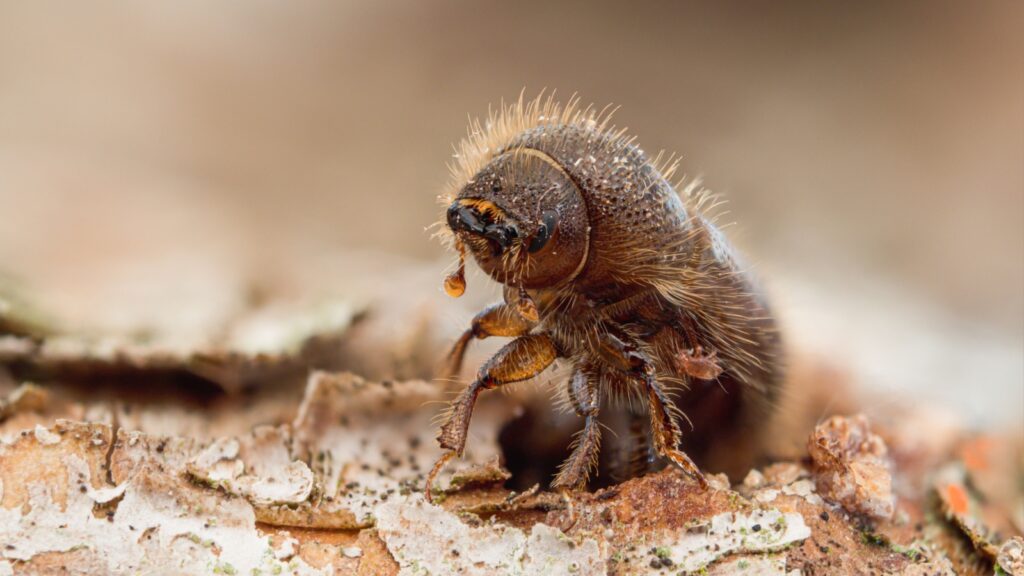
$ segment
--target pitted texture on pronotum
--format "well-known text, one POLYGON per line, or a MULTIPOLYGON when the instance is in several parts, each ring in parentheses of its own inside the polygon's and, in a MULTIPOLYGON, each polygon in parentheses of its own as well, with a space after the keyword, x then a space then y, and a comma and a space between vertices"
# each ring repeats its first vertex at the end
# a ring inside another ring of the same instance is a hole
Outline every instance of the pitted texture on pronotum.
POLYGON ((607 114, 577 107, 575 98, 562 108, 550 98, 520 101, 491 116, 485 125, 473 123, 457 154, 452 189, 441 197, 445 212, 443 235, 459 253, 458 270, 445 281, 450 295, 459 296, 465 286, 463 271, 466 250, 489 276, 504 285, 505 301, 481 312, 453 348, 447 368, 449 377, 458 374, 469 341, 496 335, 515 338, 481 368, 474 382, 453 402, 438 439, 443 447, 461 455, 475 399, 482 390, 534 377, 560 357, 575 368, 568 384, 568 401, 585 425, 553 485, 560 488, 583 488, 597 459, 601 431, 595 420, 608 399, 627 398, 646 406, 653 449, 703 483, 701 472, 681 450, 680 410, 697 430, 736 426, 765 418, 781 385, 780 346, 775 324, 755 284, 713 223, 711 197, 692 183, 679 194, 669 180, 677 164, 650 158, 622 131, 609 126, 607 114))

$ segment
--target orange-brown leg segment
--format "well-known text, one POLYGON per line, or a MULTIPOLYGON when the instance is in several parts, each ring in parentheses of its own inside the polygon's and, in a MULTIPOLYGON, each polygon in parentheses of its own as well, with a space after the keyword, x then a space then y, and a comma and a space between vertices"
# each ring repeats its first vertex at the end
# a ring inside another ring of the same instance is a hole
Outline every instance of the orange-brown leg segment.
POLYGON ((558 355, 556 348, 549 337, 544 333, 522 336, 507 344, 482 367, 473 383, 468 386, 452 403, 446 422, 442 426, 438 439, 440 446, 450 451, 441 459, 428 476, 426 489, 429 500, 431 485, 444 463, 454 455, 462 457, 464 451, 472 412, 477 398, 482 390, 495 388, 503 385, 528 379, 539 374, 551 364, 558 355))
POLYGON ((575 441, 572 453, 562 466, 551 487, 577 490, 585 487, 591 471, 596 464, 600 445, 600 427, 597 419, 601 400, 601 391, 598 379, 601 375, 592 365, 584 364, 576 368, 569 382, 569 395, 574 411, 584 419, 584 427, 575 441))
POLYGON ((694 462, 682 451, 678 447, 681 440, 681 431, 670 409, 671 401, 660 384, 657 380, 652 366, 648 363, 640 374, 647 394, 652 430, 652 434, 656 450, 700 483, 701 487, 706 489, 709 483, 694 462))
POLYGON ((536 325, 524 319, 513 306, 506 303, 498 303, 488 307, 476 315, 473 319, 470 327, 456 342, 448 355, 440 374, 442 378, 451 379, 457 377, 461 371, 464 358, 469 342, 474 339, 483 339, 491 336, 508 337, 513 337, 525 335, 536 325))

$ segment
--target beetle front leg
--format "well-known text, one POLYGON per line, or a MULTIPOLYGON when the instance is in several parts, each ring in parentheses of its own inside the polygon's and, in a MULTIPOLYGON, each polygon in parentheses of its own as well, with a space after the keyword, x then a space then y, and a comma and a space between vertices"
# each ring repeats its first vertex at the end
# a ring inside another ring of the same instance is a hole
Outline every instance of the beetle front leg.
POLYGON ((482 339, 493 336, 506 337, 514 337, 526 335, 536 324, 528 321, 521 316, 512 305, 503 302, 487 307, 473 318, 470 328, 463 333, 453 346, 441 371, 440 377, 447 379, 453 379, 460 373, 469 342, 474 339, 482 339))
POLYGON ((550 338, 545 334, 535 334, 520 337, 507 344, 482 367, 476 378, 459 396, 451 405, 451 410, 438 438, 441 447, 455 451, 460 457, 463 453, 472 411, 479 393, 485 389, 491 389, 503 385, 528 379, 539 374, 551 364, 557 356, 557 352, 550 338))
POLYGON ((507 344, 482 367, 476 378, 453 402, 438 438, 440 446, 449 451, 435 465, 427 479, 427 498, 431 497, 430 489, 433 481, 443 465, 454 456, 463 456, 471 417, 477 398, 482 390, 495 388, 507 384, 522 381, 538 375, 552 363, 558 355, 556 348, 548 335, 542 333, 522 336, 507 344))

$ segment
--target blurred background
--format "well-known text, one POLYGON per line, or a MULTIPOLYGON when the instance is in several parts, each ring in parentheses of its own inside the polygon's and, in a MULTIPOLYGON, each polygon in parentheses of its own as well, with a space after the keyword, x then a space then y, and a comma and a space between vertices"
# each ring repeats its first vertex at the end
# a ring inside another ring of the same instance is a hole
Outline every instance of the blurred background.
MULTIPOLYGON (((976 426, 1024 422, 1024 4, 1015 1, 858 3, 506 2, 203 2, 0 3, 0 274, 67 322, 100 326, 153 321, 197 323, 256 285, 301 291, 322 273, 372 284, 401 283, 398 266, 435 267, 436 281, 422 298, 442 300, 440 269, 452 260, 425 230, 439 214, 435 199, 447 180, 446 163, 470 116, 486 115, 489 105, 546 89, 621 108, 615 117, 649 150, 667 149, 683 154, 682 170, 729 198, 732 239, 754 262, 801 352, 838 361, 866 388, 945 405, 976 426), (356 251, 381 254, 396 265, 383 271, 361 270, 342 256, 356 251)), ((471 278, 470 292, 494 291, 471 278)), ((471 311, 444 320, 460 327, 471 311)))

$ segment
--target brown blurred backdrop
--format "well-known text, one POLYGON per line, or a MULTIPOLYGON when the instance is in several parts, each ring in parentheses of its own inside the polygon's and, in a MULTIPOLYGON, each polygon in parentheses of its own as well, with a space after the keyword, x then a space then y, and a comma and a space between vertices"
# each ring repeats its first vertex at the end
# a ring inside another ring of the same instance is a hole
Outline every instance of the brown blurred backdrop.
MULTIPOLYGON (((790 2, 784 3, 576 2, 157 2, 1 2, 0 17, 0 269, 46 297, 63 314, 85 307, 112 308, 120 296, 100 287, 140 262, 163 272, 154 282, 240 267, 258 275, 306 254, 374 249, 437 262, 443 252, 424 230, 436 216, 435 196, 446 181, 451 145, 464 133, 467 115, 484 115, 489 104, 546 88, 621 107, 615 118, 637 135, 644 148, 682 152, 684 170, 728 197, 735 225, 730 233, 763 272, 801 343, 848 359, 867 382, 968 408, 972 420, 1021 421, 1024 410, 1024 10, 1021 2, 790 2)), ((186 315, 190 281, 173 286, 186 315)))

